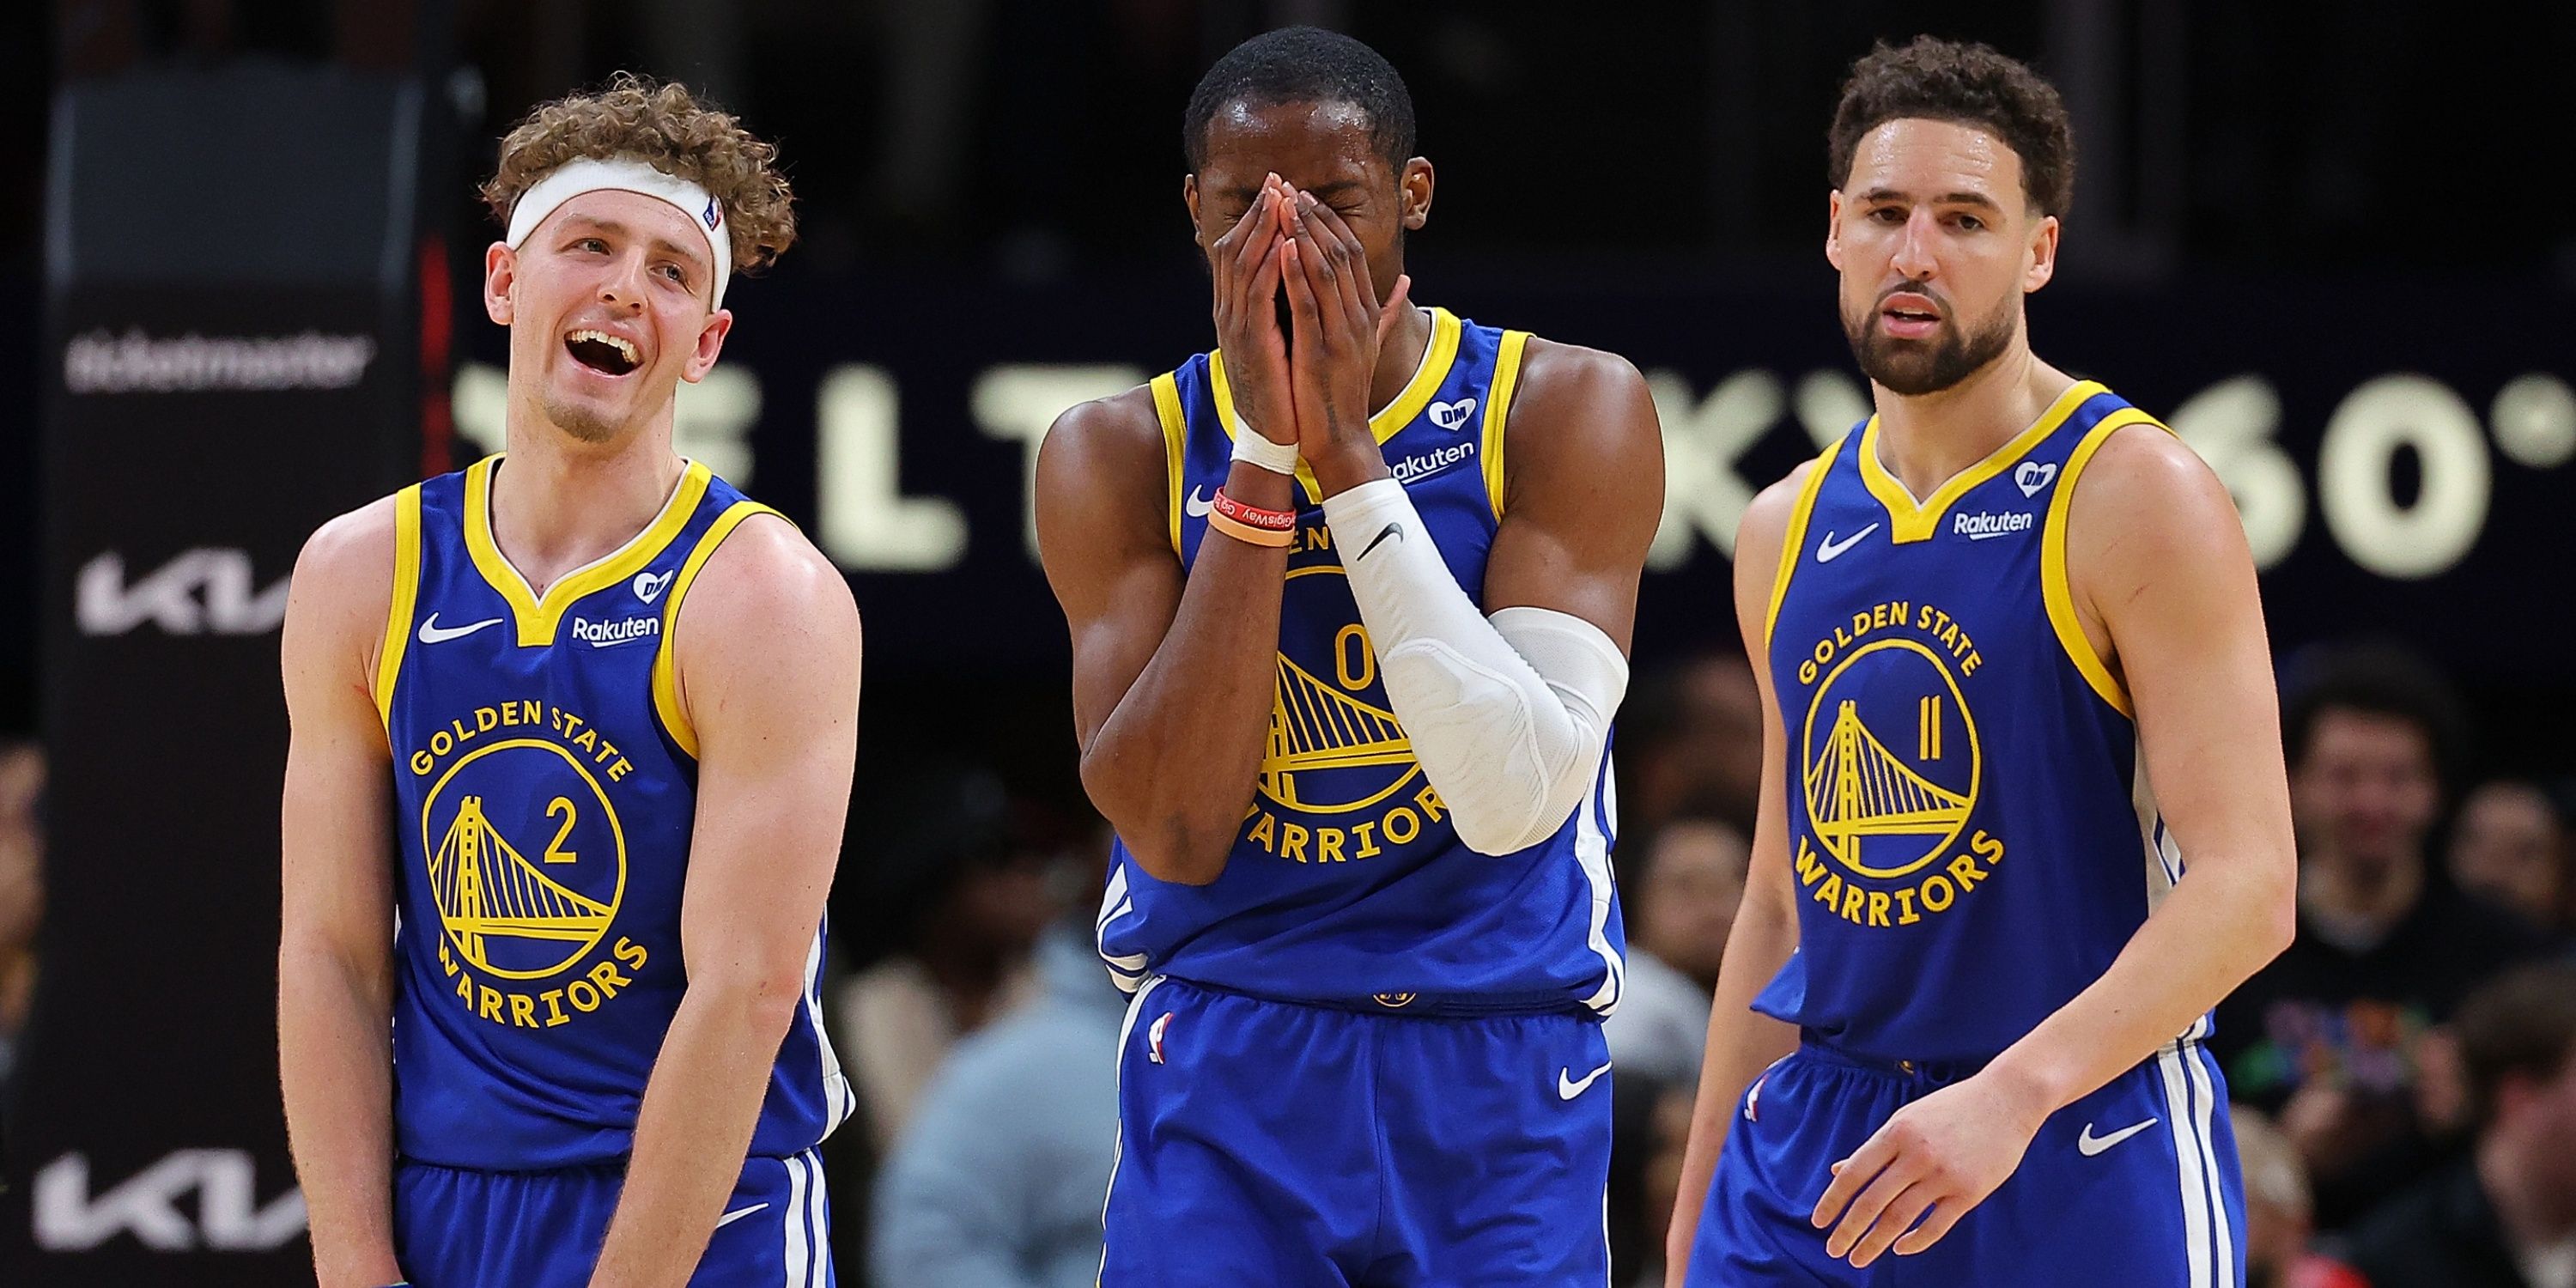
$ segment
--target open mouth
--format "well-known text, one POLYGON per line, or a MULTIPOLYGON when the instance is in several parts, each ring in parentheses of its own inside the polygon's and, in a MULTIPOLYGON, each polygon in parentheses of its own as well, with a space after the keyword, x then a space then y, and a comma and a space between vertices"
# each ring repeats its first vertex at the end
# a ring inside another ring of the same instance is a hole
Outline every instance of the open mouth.
POLYGON ((565 339, 566 350, 578 363, 609 376, 621 376, 635 370, 640 364, 640 353, 634 342, 594 329, 582 329, 571 332, 565 339))
POLYGON ((1884 333, 1899 339, 1923 339, 1933 334, 1941 323, 1942 315, 1938 305, 1924 294, 1910 291, 1900 291, 1891 294, 1882 304, 1880 311, 1884 333))

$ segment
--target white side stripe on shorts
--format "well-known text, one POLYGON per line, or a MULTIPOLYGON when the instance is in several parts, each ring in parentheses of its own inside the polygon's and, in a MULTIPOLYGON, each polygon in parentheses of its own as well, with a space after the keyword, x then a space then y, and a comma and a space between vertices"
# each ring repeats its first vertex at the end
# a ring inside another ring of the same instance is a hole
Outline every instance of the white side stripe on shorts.
POLYGON ((2195 1092, 2194 1123, 2200 1143, 2204 1177, 2216 1240, 2214 1263, 2218 1288, 2237 1288, 2235 1266, 2235 1238, 2230 1225, 2213 1130, 2216 1092, 2202 1051, 2195 1046, 2183 1046, 2182 1057, 2195 1092))
POLYGON ((807 1196, 807 1176, 804 1160, 798 1157, 782 1159, 789 1178, 789 1199, 783 1211, 785 1248, 783 1288, 808 1288, 812 1261, 806 1228, 807 1196))
POLYGON ((2177 1044, 2166 1044, 2155 1056, 2169 1107, 2164 1117, 2170 1126, 2176 1148, 2189 1277, 2186 1288, 2218 1288, 2211 1255, 2212 1227, 2208 1189, 2203 1168, 2204 1153, 2192 1112, 2188 1077, 2183 1068, 2186 1058, 2177 1044))
MULTIPOLYGON (((1153 976, 1145 979, 1131 998, 1122 1021, 1116 1048, 1118 1077, 1123 1079, 1123 1060, 1137 1019, 1146 1006, 1151 993, 1162 983, 1164 976, 1153 976)), ((1120 1166, 1123 1162, 1123 1121, 1119 1127, 1113 1143, 1113 1157, 1109 1180, 1104 1192, 1102 1219, 1104 1234, 1101 1264, 1095 1276, 1095 1288, 1101 1288, 1108 1254, 1106 1235, 1109 1202, 1114 1191, 1120 1166)))
POLYGON ((810 1150, 803 1156, 810 1175, 807 1196, 814 1254, 811 1263, 807 1288, 825 1288, 830 1281, 831 1253, 826 1185, 819 1153, 810 1150))

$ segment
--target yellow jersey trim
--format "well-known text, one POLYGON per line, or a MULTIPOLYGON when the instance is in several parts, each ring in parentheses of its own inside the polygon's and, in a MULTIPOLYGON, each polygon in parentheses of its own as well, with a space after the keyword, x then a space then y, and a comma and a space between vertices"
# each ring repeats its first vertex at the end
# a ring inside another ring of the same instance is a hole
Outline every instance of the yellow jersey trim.
POLYGON ((1182 553, 1182 499, 1187 421, 1174 373, 1164 373, 1153 378, 1150 385, 1164 441, 1167 482, 1167 508, 1170 540, 1176 556, 1182 553))
POLYGON ((491 531, 490 482, 502 456, 495 454, 466 469, 463 525, 466 548, 481 577, 512 607, 519 647, 552 645, 563 613, 578 599, 626 580, 652 561, 688 522, 713 477, 705 466, 691 460, 661 511, 647 527, 608 555, 558 577, 541 599, 532 590, 527 580, 500 551, 491 531))
MULTIPOLYGON (((1447 377, 1460 343, 1461 322, 1454 314, 1435 306, 1430 309, 1434 329, 1423 359, 1410 381, 1386 407, 1371 415, 1369 422, 1372 435, 1381 445, 1420 415, 1447 377)), ((1239 418, 1235 410, 1221 349, 1209 353, 1210 386, 1219 421, 1230 443, 1238 433, 1239 418)), ((1302 459, 1296 474, 1310 501, 1320 501, 1320 486, 1302 459)))
POLYGON ((2114 432, 2127 426, 2143 424, 2166 430, 2160 422, 2133 407, 2112 412, 2090 429, 2064 465, 2047 510, 2042 540, 2041 573, 2043 596, 2049 621, 2063 651, 2097 694, 2123 716, 2135 720, 2131 699, 2085 633, 2072 595, 2067 556, 2067 523, 2078 478, 2089 461, 2114 432))
POLYGON ((1891 541, 1900 544, 1923 541, 1934 535, 1945 512, 1965 493, 1990 480, 2043 441, 2086 401, 2108 389, 2094 381, 2077 381, 2029 427, 1985 457, 1942 484, 1927 501, 1918 503, 1904 485, 1885 468, 1877 451, 1879 419, 1874 413, 1865 424, 1859 446, 1859 471, 1867 488, 1889 514, 1891 541))
POLYGON ((1766 652, 1802 550, 1813 506, 1835 457, 1849 437, 1847 433, 1827 447, 1814 460, 1813 467, 1800 489, 1790 517, 1766 613, 1762 642, 1766 652))
POLYGON ((1505 433, 1508 414, 1526 344, 1531 337, 1527 332, 1506 330, 1501 337, 1493 376, 1488 391, 1482 426, 1482 468, 1494 517, 1500 521, 1505 507, 1506 475, 1504 465, 1505 433))
POLYGON ((417 483, 395 493, 395 544, 392 594, 386 631, 378 658, 373 688, 375 703, 389 733, 390 709, 416 612, 421 560, 421 493, 417 483))
POLYGON ((699 756, 699 746, 694 727, 688 718, 678 688, 675 650, 676 628, 680 606, 698 573, 722 542, 744 521, 761 514, 777 514, 776 509, 745 499, 732 504, 709 526, 676 574, 663 607, 661 633, 651 672, 651 685, 655 710, 666 732, 693 761, 699 756))

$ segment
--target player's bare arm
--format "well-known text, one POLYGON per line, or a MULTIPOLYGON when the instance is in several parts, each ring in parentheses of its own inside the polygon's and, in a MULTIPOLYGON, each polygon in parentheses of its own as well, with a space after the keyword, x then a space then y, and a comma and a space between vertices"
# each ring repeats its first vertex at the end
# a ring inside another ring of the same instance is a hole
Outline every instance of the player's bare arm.
POLYGON ((1482 614, 1447 574, 1369 427, 1365 393, 1391 313, 1405 307, 1406 279, 1379 305, 1359 241, 1326 203, 1303 199, 1291 224, 1288 292, 1295 334, 1291 365, 1300 431, 1393 700, 1429 778, 1453 812, 1462 841, 1483 854, 1511 853, 1552 835, 1579 804, 1599 769, 1609 720, 1624 692, 1638 581, 1660 512, 1663 488, 1659 425, 1643 380, 1623 358, 1593 350, 1530 339, 1506 429, 1507 501, 1488 556, 1482 614), (1411 551, 1386 539, 1408 524, 1419 534, 1411 551))
POLYGON ((1902 1109, 1843 1165, 1816 1210, 1817 1225, 1835 1224, 1827 1251, 1863 1266, 1889 1246, 1903 1254, 1929 1246, 2009 1176, 2044 1118, 2146 1059, 2289 944, 2295 919, 2295 858, 2271 667, 2251 556, 2228 495, 2205 464, 2168 432, 2140 424, 2113 432, 2075 490, 2069 521, 2069 577, 2084 634, 2132 697, 2147 778, 2190 867, 2103 975, 1980 1073, 1902 1109))
POLYGON ((375 660, 382 643, 394 579, 394 513, 390 498, 334 520, 308 540, 295 569, 280 647, 291 734, 283 797, 279 1022, 281 1083, 294 1160, 306 1200, 320 1288, 374 1288, 403 1278, 394 1258, 391 1213, 393 1160, 390 1025, 393 984, 393 849, 389 752, 374 693, 375 660))
MULTIPOLYGON (((1212 536, 1186 573, 1172 547, 1164 438, 1151 390, 1139 389, 1070 409, 1054 425, 1039 452, 1036 507, 1042 563, 1069 622, 1073 654, 1073 695, 1082 780, 1090 797, 1149 874, 1164 880, 1201 885, 1217 879, 1252 796, 1268 728, 1286 551, 1212 536)), ((1287 194, 1273 179, 1255 196, 1229 232, 1209 246, 1217 336, 1236 384, 1245 430, 1286 444, 1295 440, 1294 415, 1286 400, 1286 349, 1274 312, 1280 265, 1278 229, 1287 194)), ((1223 486, 1227 496, 1263 509, 1294 509, 1294 479, 1238 460, 1223 486)))
POLYGON ((1535 338, 1529 341, 1507 425, 1505 510, 1489 558, 1485 595, 1492 611, 1528 605, 1568 613, 1594 624, 1625 650, 1631 642, 1643 558, 1660 520, 1664 489, 1660 425, 1644 379, 1625 358, 1602 351, 1535 338))
POLYGON ((643 1099, 625 1185, 591 1283, 602 1288, 681 1284, 689 1279, 742 1168, 780 1043, 803 999, 808 958, 839 854, 854 763, 861 652, 859 616, 843 577, 802 535, 780 520, 757 516, 731 535, 709 560, 673 627, 681 705, 700 745, 697 808, 681 910, 681 942, 689 984, 661 1047, 643 1099))
POLYGON ((1694 1237, 1738 1099, 1761 1070, 1796 1048, 1796 1027, 1751 1009, 1756 996, 1787 962, 1800 941, 1786 812, 1788 748, 1767 662, 1769 611, 1792 510, 1808 475, 1819 466, 1810 461, 1756 495, 1738 526, 1733 582, 1736 616, 1761 699, 1763 752, 1762 772, 1746 889, 1728 940, 1714 994, 1707 1045, 1672 1218, 1665 1239, 1666 1284, 1680 1288, 1689 1266, 1694 1237))

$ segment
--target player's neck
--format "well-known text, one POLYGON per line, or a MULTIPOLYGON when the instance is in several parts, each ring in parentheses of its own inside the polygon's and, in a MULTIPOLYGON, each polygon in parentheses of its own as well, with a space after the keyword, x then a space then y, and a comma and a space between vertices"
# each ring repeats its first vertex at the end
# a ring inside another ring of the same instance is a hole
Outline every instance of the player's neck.
POLYGON ((535 417, 512 422, 508 434, 509 452, 493 478, 490 505, 493 536, 502 553, 540 595, 557 577, 610 554, 646 528, 665 506, 686 466, 671 447, 668 421, 638 430, 609 443, 586 443, 535 417))
POLYGON ((1877 451, 1881 464, 1917 498, 1930 496, 1952 477, 1980 462, 2028 428, 2073 384, 2072 378, 2036 358, 2027 345, 2017 343, 1989 364, 1950 388, 1923 395, 1901 395, 1873 383, 1878 425, 1877 451))
POLYGON ((1410 383, 1427 354, 1433 330, 1431 315, 1426 308, 1408 305, 1389 330, 1381 347, 1372 380, 1370 403, 1372 414, 1392 404, 1410 383))

